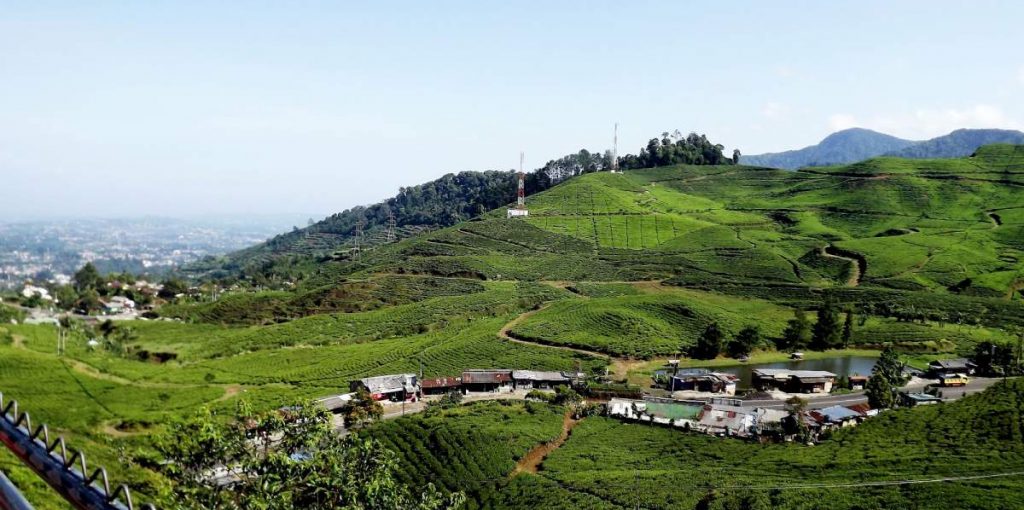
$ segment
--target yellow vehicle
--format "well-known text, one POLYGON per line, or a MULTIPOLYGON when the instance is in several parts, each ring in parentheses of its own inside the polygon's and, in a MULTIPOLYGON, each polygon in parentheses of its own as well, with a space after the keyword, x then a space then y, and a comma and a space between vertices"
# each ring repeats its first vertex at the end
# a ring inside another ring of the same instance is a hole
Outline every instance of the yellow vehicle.
POLYGON ((968 376, 961 374, 947 374, 939 377, 940 385, 944 387, 954 387, 965 386, 969 381, 968 376))

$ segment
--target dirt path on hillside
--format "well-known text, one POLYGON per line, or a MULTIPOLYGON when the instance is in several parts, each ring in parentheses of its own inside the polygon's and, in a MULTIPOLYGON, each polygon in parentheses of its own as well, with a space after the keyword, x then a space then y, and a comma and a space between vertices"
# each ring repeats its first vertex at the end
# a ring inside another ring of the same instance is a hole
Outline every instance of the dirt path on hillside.
POLYGON ((993 229, 1000 227, 1002 225, 1002 221, 1001 217, 997 214, 993 212, 987 212, 986 214, 993 224, 993 229))
POLYGON ((510 336, 510 330, 533 314, 543 310, 544 306, 540 309, 526 312, 507 324, 499 331, 498 336, 504 340, 525 345, 555 349, 572 352, 603 359, 609 362, 611 366, 611 374, 615 380, 624 380, 628 378, 628 373, 635 368, 642 365, 648 361, 625 358, 617 358, 605 353, 567 346, 550 344, 520 339, 510 336))
POLYGON ((514 477, 521 473, 525 473, 536 474, 540 465, 550 453, 557 449, 564 444, 569 437, 572 429, 578 424, 580 420, 576 420, 571 417, 571 412, 567 410, 563 418, 562 431, 558 438, 552 441, 539 444, 532 449, 517 462, 515 467, 509 477, 514 477))
POLYGON ((836 249, 830 244, 822 248, 821 253, 824 257, 839 259, 849 262, 851 267, 851 273, 847 281, 846 285, 850 287, 855 287, 860 285, 863 274, 861 266, 862 265, 866 266, 866 261, 830 252, 830 250, 835 251, 836 249))
POLYGON ((25 338, 21 335, 13 334, 11 335, 12 341, 12 347, 20 349, 26 349, 24 342, 25 338))

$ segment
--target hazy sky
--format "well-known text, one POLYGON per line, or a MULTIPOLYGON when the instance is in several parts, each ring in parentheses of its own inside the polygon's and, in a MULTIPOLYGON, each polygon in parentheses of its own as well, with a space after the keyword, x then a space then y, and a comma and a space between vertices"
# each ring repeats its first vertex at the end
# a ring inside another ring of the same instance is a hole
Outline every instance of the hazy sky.
POLYGON ((529 169, 579 148, 610 149, 613 122, 620 122, 620 153, 636 151, 649 137, 666 130, 697 131, 748 154, 806 146, 837 129, 859 125, 910 138, 927 138, 961 127, 1023 127, 1024 119, 1024 2, 772 2, 511 1, 321 2, 61 2, 0 0, 0 219, 71 215, 110 216, 333 212, 393 195, 399 186, 416 184, 453 171, 513 168, 524 149, 529 169))

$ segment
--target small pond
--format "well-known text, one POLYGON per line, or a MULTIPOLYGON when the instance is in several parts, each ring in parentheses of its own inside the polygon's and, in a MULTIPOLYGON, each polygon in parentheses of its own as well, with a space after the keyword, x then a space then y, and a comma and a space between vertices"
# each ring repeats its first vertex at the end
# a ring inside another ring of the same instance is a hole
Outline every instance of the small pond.
POLYGON ((784 369, 797 370, 820 370, 834 373, 839 377, 848 376, 856 374, 863 375, 869 375, 877 360, 875 357, 855 356, 838 357, 795 361, 787 361, 771 363, 747 364, 715 368, 715 371, 734 374, 740 378, 738 388, 749 388, 752 377, 752 370, 760 368, 784 369))

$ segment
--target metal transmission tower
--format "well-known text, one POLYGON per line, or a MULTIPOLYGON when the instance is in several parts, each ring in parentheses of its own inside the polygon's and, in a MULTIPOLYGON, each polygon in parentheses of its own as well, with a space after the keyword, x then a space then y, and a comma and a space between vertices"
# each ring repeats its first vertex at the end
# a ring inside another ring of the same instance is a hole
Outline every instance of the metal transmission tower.
POLYGON ((386 235, 386 240, 389 244, 396 241, 396 235, 395 231, 396 227, 396 222, 395 217, 393 212, 389 211, 388 223, 388 227, 386 235))
POLYGON ((619 170, 617 154, 617 121, 614 125, 613 148, 612 158, 612 162, 611 173, 618 173, 619 170))
POLYGON ((524 153, 520 152, 520 166, 518 174, 517 199, 517 204, 515 209, 507 209, 507 218, 522 217, 528 217, 528 211, 525 205, 525 174, 523 171, 524 153))
POLYGON ((359 219, 356 224, 355 227, 354 248, 353 252, 356 259, 358 259, 360 256, 362 248, 362 240, 363 230, 366 223, 364 219, 359 219))
MULTIPOLYGON (((33 429, 32 420, 27 412, 19 412, 18 403, 12 400, 5 403, 0 392, 0 445, 6 446, 15 456, 39 476, 71 504, 75 509, 92 510, 134 510, 130 490, 124 484, 112 489, 106 470, 100 466, 90 473, 84 454, 79 451, 69 451, 62 436, 51 441, 50 433, 47 424, 41 424, 33 429)), ((31 510, 31 506, 7 478, 0 474, 0 509, 31 510)), ((148 509, 155 508, 148 504, 141 507, 148 509)))

